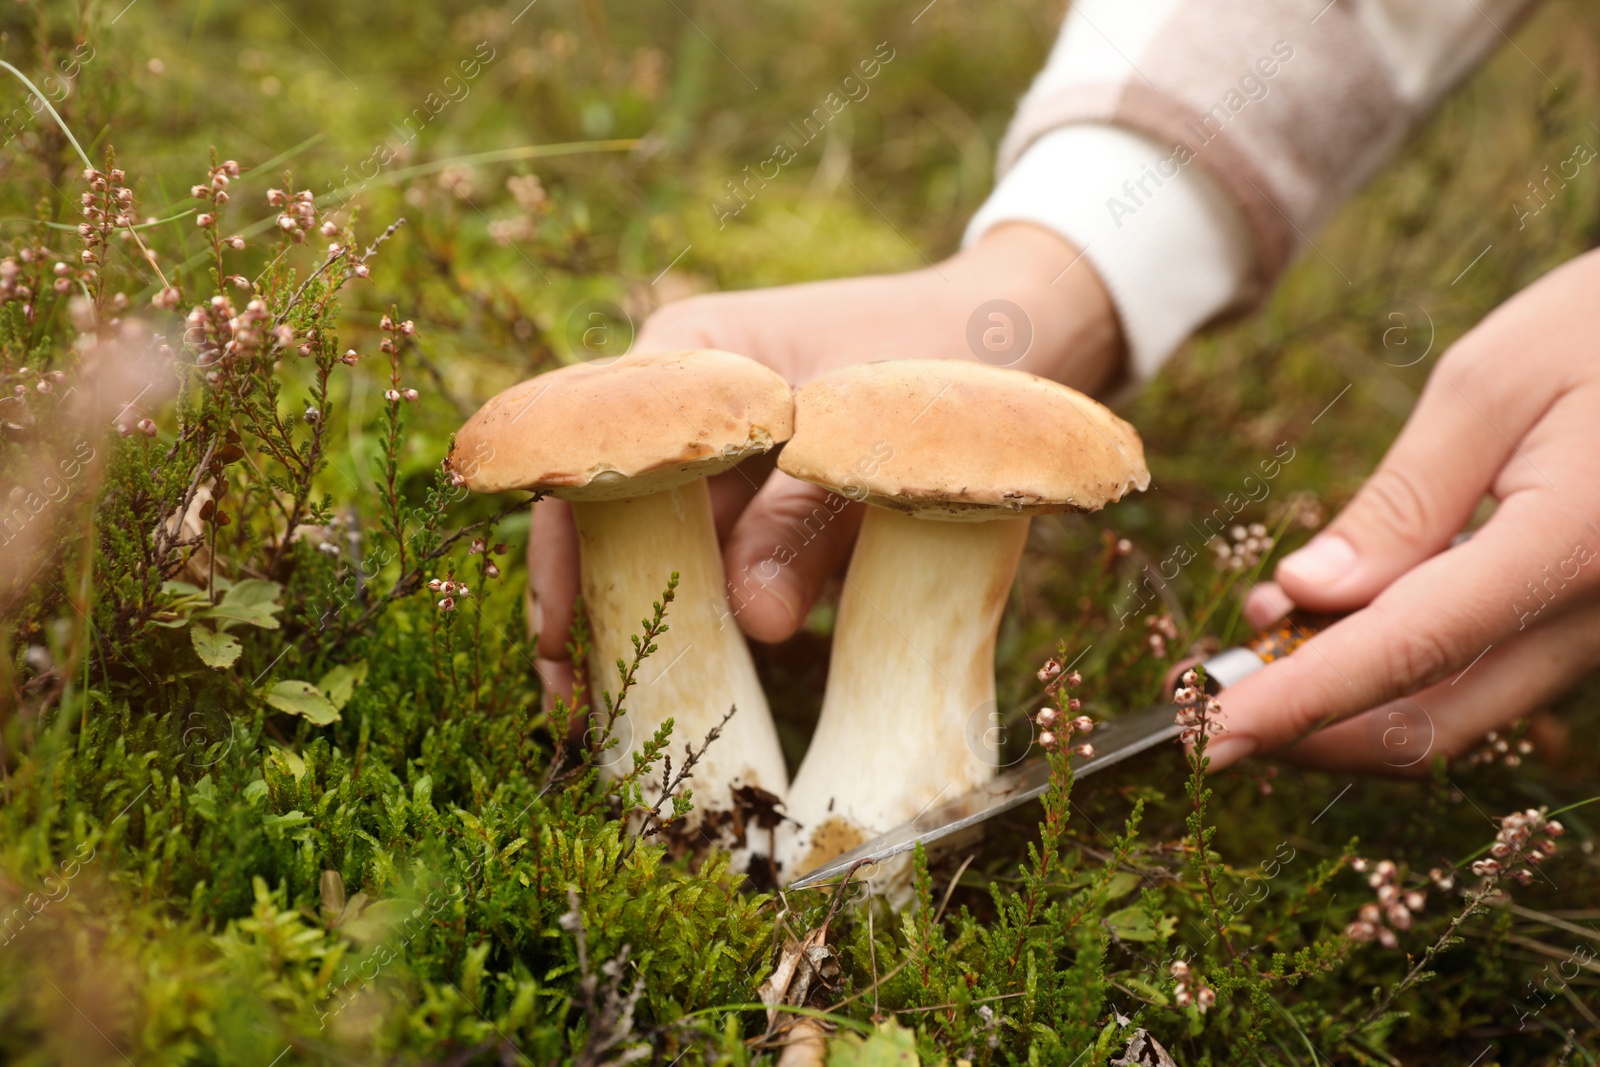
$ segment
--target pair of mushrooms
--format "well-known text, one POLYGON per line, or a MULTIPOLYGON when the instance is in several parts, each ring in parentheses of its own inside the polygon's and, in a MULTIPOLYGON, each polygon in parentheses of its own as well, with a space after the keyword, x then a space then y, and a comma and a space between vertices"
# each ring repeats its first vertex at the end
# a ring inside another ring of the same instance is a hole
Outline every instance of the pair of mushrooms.
POLYGON ((668 627, 630 695, 623 737, 643 741, 668 717, 674 719, 674 748, 700 740, 734 705, 739 709, 694 773, 696 818, 733 809, 735 788, 754 785, 784 800, 789 818, 775 834, 776 860, 784 877, 793 877, 916 815, 938 798, 957 796, 995 774, 997 754, 987 735, 995 705, 994 648, 998 626, 1033 514, 1096 510, 1149 483, 1141 443, 1135 430, 1098 403, 1064 386, 1013 370, 954 360, 903 360, 851 366, 793 390, 776 374, 744 356, 707 350, 631 356, 561 368, 515 386, 490 400, 456 436, 455 454, 477 457, 466 483, 475 491, 542 490, 571 502, 580 537, 581 584, 592 632, 591 684, 615 691, 617 659, 629 659, 641 616, 676 571, 681 575, 668 627), (807 754, 791 785, 754 665, 729 603, 705 477, 780 445, 779 469, 868 505, 841 593, 823 710, 807 754))

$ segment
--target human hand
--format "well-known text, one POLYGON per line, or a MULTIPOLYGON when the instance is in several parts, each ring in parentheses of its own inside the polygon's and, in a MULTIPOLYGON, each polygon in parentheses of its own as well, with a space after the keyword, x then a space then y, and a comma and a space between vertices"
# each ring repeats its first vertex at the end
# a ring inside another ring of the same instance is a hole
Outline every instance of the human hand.
POLYGON ((1473 748, 1486 733, 1536 709, 1600 664, 1600 313, 1600 253, 1590 253, 1550 273, 1491 314, 1441 358, 1401 436, 1352 502, 1322 534, 1278 564, 1275 583, 1254 589, 1246 606, 1251 622, 1264 625, 1294 605, 1320 611, 1354 611, 1297 652, 1230 687, 1223 696, 1224 731, 1207 746, 1214 770, 1252 754, 1286 747, 1289 759, 1329 769, 1424 774, 1434 751, 1453 757, 1473 748), (1471 539, 1449 547, 1486 492, 1499 501, 1494 515, 1471 539))
MULTIPOLYGON (((1108 295, 1088 261, 1057 235, 1029 224, 1008 224, 991 229, 977 243, 934 266, 902 274, 843 279, 767 289, 706 294, 663 306, 643 325, 634 351, 717 348, 755 358, 798 385, 837 367, 894 357, 978 359, 1043 375, 1090 393, 1103 389, 1122 374, 1122 335, 1108 295), (1009 301, 1017 311, 980 307, 993 300, 1009 301)), ((859 507, 773 469, 771 456, 711 478, 712 497, 735 616, 747 635, 764 642, 782 641, 796 632, 828 577, 847 559, 859 522, 859 507)), ((537 667, 548 688, 566 696, 573 682, 565 647, 578 585, 576 532, 567 503, 551 498, 535 504, 529 546, 530 626, 539 632, 537 667)))

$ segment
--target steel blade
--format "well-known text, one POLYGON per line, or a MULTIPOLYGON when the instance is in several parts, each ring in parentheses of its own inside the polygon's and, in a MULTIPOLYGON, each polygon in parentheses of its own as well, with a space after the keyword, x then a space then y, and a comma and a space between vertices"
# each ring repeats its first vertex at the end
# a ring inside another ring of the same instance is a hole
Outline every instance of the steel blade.
MULTIPOLYGON (((1049 787, 1050 769, 1047 760, 1036 758, 958 797, 931 807, 911 821, 841 855, 789 883, 789 889, 812 888, 842 874, 862 860, 879 862, 971 827, 1043 795, 1049 787)), ((1091 775, 1178 736, 1182 728, 1174 724, 1174 708, 1167 704, 1146 708, 1099 725, 1093 736, 1097 755, 1087 760, 1074 755, 1071 762, 1076 779, 1091 775)))

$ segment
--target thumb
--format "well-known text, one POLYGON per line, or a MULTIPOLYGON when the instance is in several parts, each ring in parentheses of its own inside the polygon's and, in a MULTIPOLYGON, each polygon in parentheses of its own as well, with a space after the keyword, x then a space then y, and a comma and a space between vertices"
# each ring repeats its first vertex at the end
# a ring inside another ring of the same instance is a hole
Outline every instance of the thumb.
POLYGON ((1504 442, 1471 423, 1472 408, 1440 395, 1431 385, 1414 414, 1380 466, 1340 515, 1308 544, 1280 561, 1274 576, 1283 593, 1298 606, 1320 611, 1348 610, 1365 605, 1403 573, 1447 547, 1482 498, 1503 458, 1504 442))
POLYGON ((776 471, 765 482, 730 533, 725 548, 730 606, 744 632, 760 642, 784 641, 798 630, 825 582, 847 557, 861 522, 861 508, 840 495, 776 471))

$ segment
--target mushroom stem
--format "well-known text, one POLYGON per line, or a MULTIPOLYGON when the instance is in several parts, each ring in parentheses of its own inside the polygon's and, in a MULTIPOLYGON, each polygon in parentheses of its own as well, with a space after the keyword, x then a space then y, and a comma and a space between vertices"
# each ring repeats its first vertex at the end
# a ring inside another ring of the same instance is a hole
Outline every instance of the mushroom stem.
POLYGON ((785 874, 798 875, 876 834, 906 822, 940 795, 955 797, 994 775, 996 755, 989 731, 995 706, 994 651, 997 629, 1031 522, 1027 516, 972 522, 929 520, 870 506, 863 521, 840 600, 824 704, 811 745, 790 789, 788 813, 805 828, 787 840, 785 874))
POLYGON ((685 742, 699 748, 708 732, 734 706, 738 710, 693 772, 691 783, 698 812, 730 810, 734 785, 754 785, 782 797, 787 777, 778 738, 748 648, 727 603, 724 566, 717 540, 708 486, 704 478, 668 491, 618 500, 570 502, 580 536, 581 584, 592 635, 590 679, 595 692, 619 689, 618 659, 630 663, 634 654, 631 639, 676 570, 680 578, 657 651, 642 663, 616 728, 620 743, 606 754, 608 774, 616 777, 632 769, 631 754, 640 750, 666 718, 674 719, 670 748, 676 767, 681 767, 685 742))

